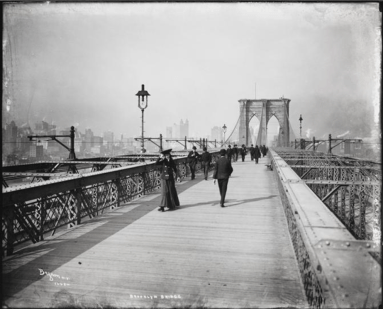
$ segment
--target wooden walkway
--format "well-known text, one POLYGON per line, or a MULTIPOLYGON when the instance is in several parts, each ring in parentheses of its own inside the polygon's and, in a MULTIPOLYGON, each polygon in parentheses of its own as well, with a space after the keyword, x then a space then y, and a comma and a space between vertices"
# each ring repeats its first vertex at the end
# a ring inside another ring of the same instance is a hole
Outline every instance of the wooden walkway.
POLYGON ((189 180, 177 185, 181 206, 179 210, 162 213, 156 210, 160 198, 158 193, 152 194, 82 224, 71 230, 67 230, 40 243, 28 246, 3 260, 3 308, 7 307, 138 308, 279 308, 287 307, 307 308, 298 269, 276 183, 271 172, 265 167, 266 157, 257 165, 246 156, 247 161, 233 163, 234 172, 230 179, 225 208, 220 208, 218 188, 211 179, 205 181, 200 173, 194 181, 189 180))

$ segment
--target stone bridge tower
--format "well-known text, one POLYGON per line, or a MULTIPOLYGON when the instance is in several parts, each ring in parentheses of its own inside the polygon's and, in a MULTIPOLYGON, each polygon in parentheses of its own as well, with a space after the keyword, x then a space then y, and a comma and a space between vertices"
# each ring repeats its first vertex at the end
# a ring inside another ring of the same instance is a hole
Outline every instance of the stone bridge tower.
POLYGON ((282 98, 278 99, 271 99, 251 100, 243 99, 239 100, 240 108, 239 133, 239 144, 249 145, 250 141, 249 126, 250 121, 254 116, 257 117, 260 122, 260 126, 256 142, 256 145, 267 145, 267 125, 272 116, 275 116, 279 123, 280 128, 279 137, 279 146, 284 147, 288 147, 290 143, 289 114, 289 107, 290 99, 282 98))

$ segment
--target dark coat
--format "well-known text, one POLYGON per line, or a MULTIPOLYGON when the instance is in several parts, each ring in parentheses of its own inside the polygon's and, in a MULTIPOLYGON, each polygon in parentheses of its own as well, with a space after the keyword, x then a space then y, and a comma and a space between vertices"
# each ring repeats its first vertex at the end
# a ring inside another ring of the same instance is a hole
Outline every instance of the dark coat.
POLYGON ((254 155, 255 148, 252 146, 251 145, 250 150, 251 155, 254 155))
POLYGON ((213 179, 228 179, 231 175, 233 171, 233 169, 230 161, 226 158, 222 156, 217 160, 215 167, 214 173, 213 175, 213 179))
POLYGON ((238 150, 240 150, 236 147, 233 147, 232 152, 234 154, 238 154, 238 150))
POLYGON ((212 159, 211 154, 208 152, 204 152, 200 157, 202 163, 205 164, 210 164, 212 159))
POLYGON ((228 148, 227 151, 227 153, 226 153, 228 157, 231 157, 233 154, 233 149, 232 148, 228 148))
POLYGON ((256 146, 254 152, 254 158, 260 158, 261 157, 261 153, 259 148, 256 146))
POLYGON ((240 154, 243 156, 245 156, 247 153, 247 151, 245 147, 242 147, 240 150, 240 154))
POLYGON ((173 172, 177 175, 177 169, 175 164, 173 160, 168 161, 166 158, 162 160, 159 157, 156 162, 156 165, 161 165, 161 191, 162 197, 159 207, 167 207, 170 209, 175 209, 175 207, 180 205, 177 193, 175 186, 175 182, 173 172), (164 179, 165 172, 168 172, 169 176, 169 179, 164 179))
POLYGON ((189 164, 195 166, 197 163, 200 156, 197 152, 190 151, 188 155, 188 160, 189 164))

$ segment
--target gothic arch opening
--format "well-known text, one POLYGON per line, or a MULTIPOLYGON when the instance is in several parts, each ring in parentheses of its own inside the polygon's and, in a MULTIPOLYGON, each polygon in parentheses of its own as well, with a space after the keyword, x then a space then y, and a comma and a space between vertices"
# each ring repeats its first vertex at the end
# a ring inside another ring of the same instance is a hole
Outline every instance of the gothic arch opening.
POLYGON ((278 119, 274 116, 272 116, 269 121, 267 127, 267 146, 270 147, 276 147, 277 145, 279 132, 280 126, 278 119))
POLYGON ((260 130, 260 120, 255 115, 250 119, 249 126, 249 137, 250 135, 248 146, 252 145, 251 144, 255 145, 256 143, 257 138, 259 130, 260 130))

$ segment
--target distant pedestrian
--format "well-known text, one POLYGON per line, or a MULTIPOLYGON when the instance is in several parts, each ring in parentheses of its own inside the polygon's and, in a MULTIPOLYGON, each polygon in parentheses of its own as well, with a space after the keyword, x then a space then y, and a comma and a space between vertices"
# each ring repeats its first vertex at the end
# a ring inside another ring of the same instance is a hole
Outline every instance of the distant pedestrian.
POLYGON ((161 196, 161 200, 158 211, 165 212, 164 208, 166 207, 170 210, 175 210, 177 206, 180 206, 179 200, 175 186, 175 182, 173 172, 177 175, 178 179, 178 173, 175 162, 174 162, 170 153, 172 149, 168 149, 161 152, 160 157, 156 160, 156 165, 161 165, 161 196))
POLYGON ((250 151, 251 157, 251 161, 255 160, 254 159, 254 149, 253 144, 251 144, 250 151))
POLYGON ((242 159, 242 163, 243 162, 245 161, 245 157, 247 154, 247 150, 245 145, 243 144, 240 150, 241 155, 242 159))
POLYGON ((231 162, 232 160, 233 152, 233 148, 232 150, 231 145, 228 145, 228 148, 226 152, 227 159, 231 162))
POLYGON ((208 152, 206 147, 204 147, 203 150, 204 151, 202 155, 201 156, 201 160, 204 173, 205 180, 207 180, 208 176, 208 173, 210 165, 212 158, 210 153, 208 152))
POLYGON ((238 149, 236 144, 234 144, 234 148, 232 150, 233 156, 232 154, 233 160, 233 162, 237 162, 238 158, 239 149, 238 149))
POLYGON ((261 150, 263 157, 265 157, 267 153, 267 148, 264 144, 261 149, 261 150))
POLYGON ((214 172, 213 176, 214 180, 214 184, 215 184, 217 179, 218 179, 218 185, 221 198, 220 203, 220 207, 225 207, 224 203, 228 185, 229 178, 232 174, 233 170, 230 160, 225 157, 226 151, 225 149, 221 149, 220 152, 220 157, 216 163, 214 172))
POLYGON ((196 148, 197 147, 193 146, 192 151, 190 151, 188 155, 189 165, 191 172, 191 180, 195 179, 195 170, 198 160, 200 156, 196 150, 196 148))
POLYGON ((259 147, 258 149, 258 145, 255 146, 254 155, 255 163, 258 164, 258 161, 261 156, 261 153, 259 147))
POLYGON ((264 145, 264 156, 266 156, 268 151, 268 147, 264 145))

